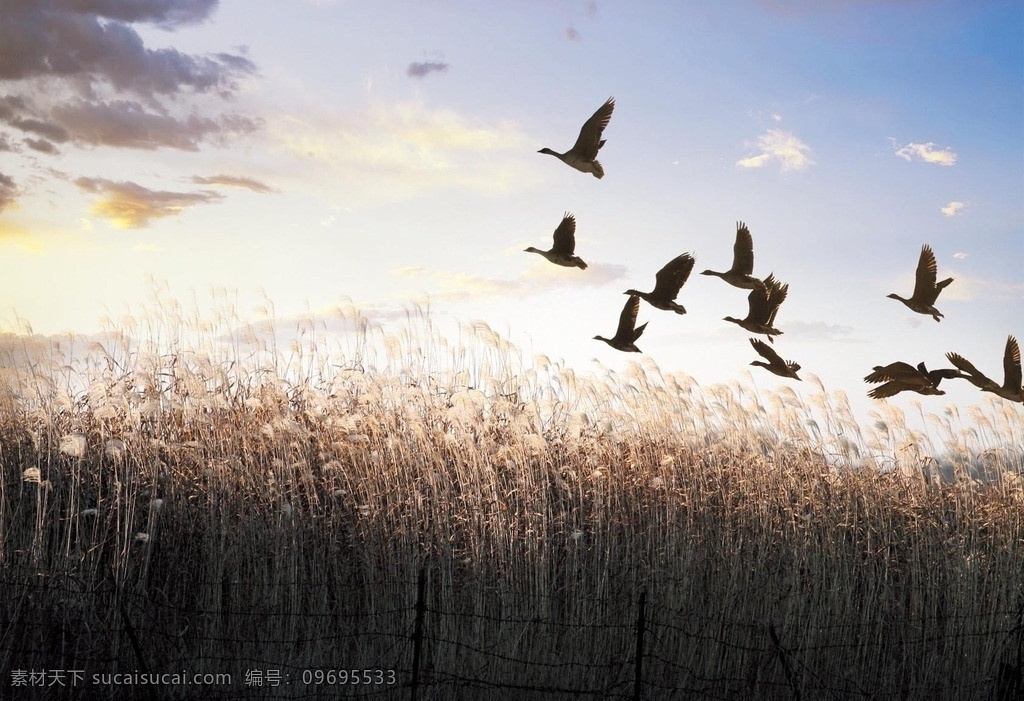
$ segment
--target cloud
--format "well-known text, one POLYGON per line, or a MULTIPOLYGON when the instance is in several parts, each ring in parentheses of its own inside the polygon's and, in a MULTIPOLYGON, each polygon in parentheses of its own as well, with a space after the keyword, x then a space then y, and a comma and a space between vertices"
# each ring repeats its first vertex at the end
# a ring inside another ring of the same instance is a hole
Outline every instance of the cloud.
POLYGON ((897 149, 895 155, 908 161, 913 161, 918 160, 944 166, 950 166, 954 165, 957 159, 957 154, 948 148, 940 149, 936 149, 933 142, 925 143, 910 143, 897 149))
POLYGON ((505 192, 513 182, 526 181, 520 170, 532 143, 513 122, 484 123, 474 122, 451 110, 428 110, 416 102, 376 106, 340 115, 309 114, 284 116, 268 123, 267 130, 284 149, 306 161, 303 169, 308 176, 318 181, 342 182, 352 191, 379 195, 391 201, 411 193, 457 185, 490 192, 505 192))
POLYGON ((953 217, 959 214, 967 207, 967 203, 959 201, 951 201, 939 209, 945 217, 953 217))
POLYGON ((424 62, 411 62, 407 68, 407 76, 415 78, 422 78, 433 72, 446 72, 449 67, 449 63, 438 61, 428 61, 424 62))
POLYGON ((277 191, 275 189, 255 179, 242 176, 234 176, 223 174, 217 174, 209 177, 197 176, 193 176, 191 180, 193 183, 203 185, 220 185, 251 190, 260 193, 272 193, 277 191))
POLYGON ((192 56, 171 48, 149 49, 130 24, 139 22, 150 23, 167 30, 208 19, 219 0, 52 0, 45 2, 14 0, 5 4, 4 21, 0 23, 0 80, 27 80, 35 78, 60 78, 86 95, 97 85, 106 85, 118 91, 130 91, 143 96, 172 95, 186 88, 196 91, 233 91, 240 77, 255 72, 255 66, 244 56, 225 54, 210 56, 192 56))
POLYGON ((138 102, 126 100, 88 102, 80 101, 54 107, 51 113, 54 120, 71 134, 76 143, 93 146, 99 145, 150 150, 163 147, 196 152, 202 142, 224 143, 230 139, 256 130, 261 125, 258 120, 238 115, 223 115, 216 118, 201 117, 195 114, 179 118, 164 112, 150 110, 138 102))
POLYGON ((568 286, 578 286, 596 287, 625 278, 628 269, 624 265, 598 263, 589 265, 585 276, 574 275, 574 271, 553 266, 545 261, 537 261, 519 277, 513 279, 440 271, 432 271, 419 266, 413 266, 392 270, 393 276, 411 279, 427 280, 440 289, 431 293, 431 297, 457 300, 464 299, 478 299, 483 296, 500 297, 525 297, 568 286))
POLYGON ((224 196, 210 191, 188 192, 174 192, 150 190, 133 182, 117 182, 99 178, 83 178, 76 179, 75 184, 83 190, 100 196, 92 206, 91 213, 109 220, 117 228, 143 228, 149 225, 152 220, 176 215, 188 208, 196 205, 220 200, 224 196))
POLYGON ((957 252, 953 254, 953 258, 957 260, 964 260, 968 258, 969 254, 965 252, 957 252))
POLYGON ((6 208, 14 203, 18 192, 14 179, 0 172, 0 212, 3 212, 6 208))
POLYGON ((771 129, 759 137, 757 142, 758 154, 739 160, 736 165, 742 168, 760 168, 775 162, 779 163, 781 171, 801 170, 808 167, 814 163, 810 156, 811 151, 810 147, 792 134, 778 129, 771 129))
POLYGON ((25 140, 25 144, 30 148, 38 152, 54 155, 58 153, 59 149, 50 141, 43 139, 33 139, 29 138, 25 140))

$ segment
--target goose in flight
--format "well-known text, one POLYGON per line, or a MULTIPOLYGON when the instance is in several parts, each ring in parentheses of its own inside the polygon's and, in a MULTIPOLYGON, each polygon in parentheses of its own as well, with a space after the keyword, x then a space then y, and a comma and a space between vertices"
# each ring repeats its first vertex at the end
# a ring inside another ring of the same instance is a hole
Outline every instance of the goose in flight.
POLYGON ((916 367, 902 361, 898 361, 885 366, 875 366, 872 373, 864 378, 865 382, 876 383, 884 383, 868 392, 868 396, 877 399, 887 398, 904 391, 912 391, 925 395, 944 395, 946 392, 937 388, 942 379, 960 376, 956 370, 946 369, 928 371, 923 362, 916 367))
POLYGON ((574 255, 575 245, 575 235, 576 221, 573 214, 566 212, 561 222, 553 234, 553 244, 550 250, 544 251, 531 246, 523 251, 539 254, 554 264, 566 267, 577 267, 581 269, 587 269, 587 265, 582 259, 574 255))
POLYGON ((750 365, 762 367, 779 376, 800 380, 797 373, 801 368, 800 364, 790 361, 784 361, 772 347, 758 339, 751 338, 750 341, 753 347, 767 362, 755 360, 750 365))
POLYGON ((603 341, 617 350, 628 352, 642 352, 635 344, 647 326, 647 321, 639 327, 635 327, 639 306, 640 297, 636 295, 630 295, 622 310, 615 335, 611 338, 605 338, 599 335, 594 336, 595 340, 603 341))
POLYGON ((1015 337, 1011 335, 1007 339, 1003 357, 1004 373, 1004 385, 999 385, 979 371, 973 364, 958 354, 954 353, 947 353, 947 357, 954 366, 964 373, 960 375, 982 390, 1012 401, 1024 403, 1024 388, 1022 388, 1022 372, 1020 348, 1015 337))
POLYGON ((704 270, 700 274, 718 276, 733 286, 743 289, 763 289, 764 282, 752 275, 754 263, 752 236, 747 226, 742 222, 738 222, 734 247, 734 256, 731 268, 725 272, 718 272, 711 270, 704 270))
POLYGON ((925 244, 922 248, 916 272, 916 280, 913 295, 908 299, 904 298, 895 293, 887 295, 888 298, 897 299, 913 311, 922 314, 931 315, 938 323, 944 315, 933 306, 940 292, 954 280, 949 278, 937 283, 937 265, 935 255, 931 247, 925 244))
POLYGON ((640 292, 634 289, 627 290, 624 294, 637 296, 646 301, 657 309, 674 311, 678 314, 686 314, 686 309, 674 301, 690 275, 695 263, 694 257, 688 253, 684 253, 673 259, 660 269, 656 276, 655 288, 650 292, 640 292))
POLYGON ((605 144, 605 140, 601 138, 603 131, 608 125, 615 105, 614 98, 610 97, 584 124, 573 147, 563 153, 558 153, 547 147, 540 149, 538 153, 553 155, 568 165, 582 172, 591 174, 600 180, 604 175, 604 169, 596 159, 599 149, 605 144))
POLYGON ((769 341, 773 343, 772 335, 780 335, 784 333, 773 326, 779 306, 785 301, 788 293, 788 284, 782 284, 774 279, 772 273, 762 283, 760 288, 753 289, 748 296, 748 316, 743 319, 738 319, 728 316, 723 319, 737 324, 751 333, 767 335, 769 341))

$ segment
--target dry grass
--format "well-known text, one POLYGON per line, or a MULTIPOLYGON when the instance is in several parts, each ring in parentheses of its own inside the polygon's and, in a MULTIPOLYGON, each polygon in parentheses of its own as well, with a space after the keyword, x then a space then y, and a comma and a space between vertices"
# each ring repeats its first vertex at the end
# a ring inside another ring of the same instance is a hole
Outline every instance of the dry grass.
POLYGON ((401 332, 388 336, 348 309, 331 322, 344 333, 303 322, 289 341, 275 341, 273 317, 241 331, 231 307, 210 321, 186 316, 172 305, 118 323, 100 342, 8 335, 0 351, 0 669, 5 685, 14 669, 232 671, 239 687, 246 668, 398 667, 408 683, 416 573, 429 572, 426 673, 450 683, 441 698, 479 698, 471 680, 628 695, 630 689, 637 599, 647 590, 649 626, 646 665, 650 693, 664 698, 789 698, 797 688, 805 698, 987 698, 1001 664, 1021 665, 1024 425, 1021 408, 995 398, 972 412, 966 429, 956 414, 929 418, 946 439, 940 456, 894 412, 862 430, 841 393, 819 390, 806 404, 790 391, 760 397, 741 385, 704 388, 642 362, 624 372, 584 378, 542 357, 527 365, 517 350, 482 324, 467 326, 453 345, 433 327, 428 314, 411 314, 401 332))

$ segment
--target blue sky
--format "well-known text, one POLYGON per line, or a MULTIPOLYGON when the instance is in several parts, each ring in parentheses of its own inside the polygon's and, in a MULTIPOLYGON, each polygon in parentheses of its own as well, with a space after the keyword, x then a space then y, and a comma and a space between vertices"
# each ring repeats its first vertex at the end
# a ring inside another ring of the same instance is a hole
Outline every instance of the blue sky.
MULTIPOLYGON (((561 358, 579 373, 633 361, 591 338, 613 333, 626 288, 650 289, 660 265, 686 250, 697 256, 696 270, 728 268, 737 219, 746 222, 755 237, 755 273, 790 283, 789 298, 778 313, 776 350, 870 410, 862 377, 875 365, 901 360, 944 367, 946 351, 958 351, 999 381, 1006 335, 1024 336, 1024 10, 1019 2, 832 1, 642 2, 405 2, 226 0, 106 0, 101 16, 67 0, 13 0, 0 16, 0 111, 0 329, 18 330, 25 319, 36 333, 92 332, 147 300, 156 280, 178 299, 211 303, 210 288, 227 288, 247 317, 268 297, 280 318, 328 310, 348 300, 388 328, 410 302, 427 300, 438 322, 482 320, 532 354, 561 358), (600 158, 608 175, 599 181, 535 151, 569 148, 584 120, 611 95, 617 102, 600 158), (956 278, 937 300, 943 322, 914 314, 885 294, 910 295, 918 253, 925 242, 936 250, 940 278, 956 278), (586 271, 558 268, 522 249, 547 246, 564 210, 577 217, 577 253, 591 265, 586 271)), ((704 385, 743 378, 754 356, 745 332, 721 319, 746 314, 746 292, 694 273, 679 297, 690 313, 682 317, 641 306, 640 323, 651 322, 638 344, 663 370, 687 372, 704 385)), ((979 400, 973 386, 951 382, 946 397, 917 397, 930 410, 979 400)), ((759 388, 788 382, 756 370, 759 388)))

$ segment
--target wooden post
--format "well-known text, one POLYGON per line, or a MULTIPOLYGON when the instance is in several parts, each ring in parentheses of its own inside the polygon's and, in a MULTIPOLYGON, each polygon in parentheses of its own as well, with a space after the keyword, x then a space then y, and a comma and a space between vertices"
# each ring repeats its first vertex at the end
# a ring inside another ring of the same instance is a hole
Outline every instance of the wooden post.
POLYGON ((636 626, 636 645, 633 701, 641 701, 642 687, 642 666, 644 651, 645 618, 646 598, 646 589, 641 591, 638 606, 638 610, 636 626))
POLYGON ((419 573, 417 587, 416 617, 414 629, 411 692, 411 701, 417 701, 423 634, 423 626, 426 608, 425 601, 425 589, 426 577, 425 568, 422 568, 419 573))

